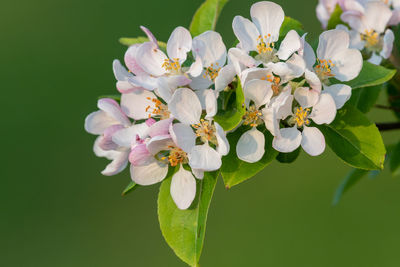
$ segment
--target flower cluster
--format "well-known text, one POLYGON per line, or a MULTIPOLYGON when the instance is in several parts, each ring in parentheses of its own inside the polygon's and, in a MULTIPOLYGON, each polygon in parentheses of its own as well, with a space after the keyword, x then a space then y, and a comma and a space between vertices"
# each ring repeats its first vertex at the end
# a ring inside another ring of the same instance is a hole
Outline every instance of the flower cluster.
MULTIPOLYGON (((173 172, 170 190, 172 198, 179 209, 187 209, 194 200, 196 193, 196 179, 202 179, 205 172, 220 170, 223 158, 233 149, 240 160, 250 163, 260 162, 266 152, 266 134, 273 136, 272 148, 283 153, 292 152, 301 146, 305 152, 313 156, 320 155, 325 149, 325 138, 316 125, 329 124, 335 119, 336 113, 351 96, 351 87, 341 83, 355 79, 362 67, 362 56, 359 50, 353 48, 352 31, 339 29, 329 30, 320 35, 316 54, 306 39, 306 35, 301 36, 293 29, 283 36, 279 36, 285 16, 281 7, 273 2, 262 1, 251 6, 251 20, 237 15, 233 21, 233 30, 239 42, 236 47, 227 49, 219 33, 212 31, 207 31, 193 38, 187 29, 178 26, 172 33, 165 47, 161 46, 152 33, 147 28, 141 27, 150 41, 129 47, 124 56, 125 67, 117 59, 112 64, 117 82, 116 87, 121 94, 119 102, 107 97, 97 101, 99 110, 90 114, 85 120, 85 128, 90 134, 98 135, 94 147, 95 155, 113 160, 102 173, 107 176, 119 173, 129 164, 132 181, 140 185, 150 185, 162 181, 169 172, 173 172), (245 111, 241 121, 231 131, 241 129, 243 133, 234 147, 230 147, 226 132, 217 121, 216 114, 223 108, 221 96, 229 93, 237 88, 243 89, 245 111)), ((359 25, 360 35, 368 28, 361 28, 364 12, 371 12, 367 2, 360 13, 349 12, 346 17, 351 25, 359 25)), ((381 29, 372 28, 379 38, 387 23, 382 21, 381 29)), ((364 47, 368 48, 370 43, 363 38, 364 47)))
POLYGON ((366 58, 372 63, 377 65, 381 64, 382 60, 390 57, 393 48, 394 36, 393 31, 387 27, 397 25, 400 21, 400 0, 320 0, 317 9, 317 16, 325 29, 337 5, 338 5, 343 12, 339 18, 348 25, 339 24, 335 28, 347 31, 350 35, 350 47, 364 52, 366 58))

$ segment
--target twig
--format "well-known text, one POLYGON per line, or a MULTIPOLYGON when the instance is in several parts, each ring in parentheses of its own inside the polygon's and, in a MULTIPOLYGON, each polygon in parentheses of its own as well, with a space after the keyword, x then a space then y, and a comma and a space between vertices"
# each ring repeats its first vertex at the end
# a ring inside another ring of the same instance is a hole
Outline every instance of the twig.
POLYGON ((400 122, 395 122, 393 123, 376 123, 376 125, 380 131, 384 131, 400 129, 400 122))
POLYGON ((375 107, 378 108, 382 109, 391 110, 395 111, 400 112, 400 108, 396 107, 392 107, 378 104, 376 104, 375 107))

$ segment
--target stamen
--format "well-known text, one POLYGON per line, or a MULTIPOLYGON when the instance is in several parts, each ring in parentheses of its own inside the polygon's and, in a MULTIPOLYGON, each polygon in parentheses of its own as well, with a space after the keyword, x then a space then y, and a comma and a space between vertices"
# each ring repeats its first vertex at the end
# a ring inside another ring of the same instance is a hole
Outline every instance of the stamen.
POLYGON ((327 79, 335 76, 332 72, 332 68, 336 66, 335 65, 331 60, 319 59, 317 59, 318 64, 317 65, 315 68, 316 72, 318 76, 321 80, 325 80, 327 79))
POLYGON ((267 41, 271 36, 271 34, 266 35, 264 37, 260 35, 259 36, 257 39, 257 44, 258 42, 257 49, 258 53, 260 54, 264 54, 268 52, 272 52, 275 44, 272 42, 267 42, 267 41))
POLYGON ((280 85, 281 78, 277 76, 274 76, 269 74, 266 76, 261 78, 261 80, 265 80, 271 83, 272 83, 271 87, 272 91, 273 89, 274 95, 278 95, 280 91, 281 86, 280 85))
POLYGON ((170 112, 168 109, 167 105, 163 104, 161 101, 156 98, 153 98, 147 97, 147 99, 152 101, 154 103, 154 107, 150 106, 150 105, 145 108, 145 112, 146 112, 150 113, 148 115, 149 118, 154 117, 156 117, 162 119, 166 119, 170 118, 170 112))
POLYGON ((207 76, 210 80, 214 82, 218 75, 220 70, 221 70, 221 67, 219 67, 219 63, 216 63, 214 68, 214 64, 211 64, 207 69, 206 67, 206 72, 203 76, 206 80, 207 76))
POLYGON ((216 127, 210 122, 203 119, 201 119, 199 124, 194 124, 191 126, 195 129, 196 137, 200 137, 201 141, 205 143, 209 142, 215 145, 219 145, 216 136, 216 127))
POLYGON ((254 106, 256 105, 251 105, 247 110, 245 115, 243 117, 244 122, 242 123, 245 125, 250 125, 251 127, 255 127, 263 123, 262 118, 262 113, 254 106))
POLYGON ((309 125, 310 123, 309 119, 307 118, 310 111, 310 109, 308 108, 304 109, 301 107, 300 107, 296 109, 296 113, 294 114, 294 118, 298 127, 302 127, 304 125, 309 125))
POLYGON ((374 51, 378 51, 380 50, 382 46, 382 42, 381 38, 379 34, 373 30, 366 30, 364 34, 361 35, 361 39, 365 41, 366 43, 366 48, 371 50, 374 51))
POLYGON ((165 59, 163 64, 162 65, 163 68, 167 71, 171 73, 179 73, 181 70, 181 66, 178 58, 173 58, 175 59, 165 59))

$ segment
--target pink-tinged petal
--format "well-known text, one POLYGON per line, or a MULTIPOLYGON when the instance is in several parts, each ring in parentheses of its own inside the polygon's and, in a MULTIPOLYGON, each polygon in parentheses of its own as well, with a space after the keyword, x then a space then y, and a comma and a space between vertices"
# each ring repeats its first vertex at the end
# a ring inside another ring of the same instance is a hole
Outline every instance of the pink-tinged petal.
POLYGON ((215 91, 211 89, 207 89, 209 90, 206 90, 205 98, 206 114, 206 119, 211 119, 216 115, 217 111, 217 97, 215 91))
POLYGON ((392 15, 388 23, 388 25, 395 26, 399 24, 400 22, 400 10, 398 9, 396 10, 392 10, 392 15))
POLYGON ((150 127, 157 122, 155 121, 157 120, 152 119, 154 118, 150 118, 145 121, 145 122, 148 127, 150 127))
POLYGON ((346 50, 339 52, 331 58, 335 65, 332 69, 332 74, 334 74, 336 79, 343 81, 348 81, 352 80, 358 76, 362 68, 363 64, 363 60, 360 51, 353 49, 346 49, 346 50))
POLYGON ((114 133, 112 137, 112 141, 122 147, 130 148, 132 144, 136 142, 137 137, 141 138, 141 139, 145 138, 148 134, 148 130, 149 128, 145 123, 141 123, 141 124, 132 125, 132 126, 122 129, 114 133))
POLYGON ((338 109, 342 108, 345 103, 350 99, 352 93, 352 89, 350 86, 342 84, 336 84, 329 86, 325 86, 323 92, 326 93, 330 94, 334 100, 335 101, 336 109, 338 109))
POLYGON ((222 127, 216 122, 214 122, 214 124, 216 128, 216 136, 218 144, 217 148, 217 152, 222 156, 224 156, 228 154, 230 149, 230 145, 227 139, 226 134, 222 127))
POLYGON ((203 144, 205 145, 196 145, 188 155, 189 159, 189 164, 191 168, 204 170, 205 171, 213 171, 218 170, 221 166, 222 162, 221 159, 221 155, 207 144, 203 144))
POLYGON ((330 94, 326 93, 322 93, 319 100, 315 106, 314 106, 310 115, 310 117, 315 123, 320 124, 329 124, 335 119, 337 111, 336 110, 336 105, 334 100, 330 94))
POLYGON ((158 43, 156 38, 155 37, 149 29, 143 26, 140 26, 141 30, 145 33, 151 42, 158 47, 158 43))
POLYGON ((152 43, 148 42, 149 43, 143 43, 138 49, 136 58, 137 62, 144 71, 156 77, 164 75, 167 72, 163 65, 167 59, 168 60, 167 56, 152 43))
POLYGON ((319 99, 320 93, 314 90, 310 90, 310 88, 306 87, 300 87, 295 90, 294 97, 301 107, 306 108, 308 108, 315 105, 318 101, 319 99))
POLYGON ((249 20, 241 16, 236 16, 233 21, 233 25, 232 23, 234 33, 240 42, 241 46, 241 48, 247 52, 252 51, 256 51, 257 49, 257 44, 258 46, 257 40, 260 34, 256 26, 249 20))
POLYGON ((229 64, 225 66, 220 70, 218 75, 215 80, 215 89, 217 92, 221 92, 222 91, 231 83, 232 83, 236 75, 236 72, 234 67, 233 64, 229 64))
POLYGON ((259 31, 262 36, 266 36, 271 35, 270 39, 268 39, 268 42, 274 42, 278 41, 279 37, 280 28, 284 20, 285 15, 283 9, 279 5, 272 2, 266 1, 262 1, 256 3, 252 5, 250 12, 252 20, 259 30, 259 31))
POLYGON ((157 78, 147 75, 140 75, 138 76, 134 76, 129 78, 128 81, 132 86, 137 87, 141 89, 143 89, 143 88, 151 91, 155 90, 157 87, 159 78, 157 78))
POLYGON ((172 198, 179 209, 184 210, 189 208, 194 199, 196 195, 196 181, 191 172, 184 169, 181 165, 179 169, 173 176, 171 182, 170 189, 170 193, 172 198))
POLYGON ((375 2, 368 2, 366 5, 365 9, 365 13, 363 17, 365 25, 369 28, 366 29, 370 30, 372 29, 379 33, 383 33, 385 30, 392 15, 392 11, 390 9, 386 4, 381 1, 377 1, 375 2))
POLYGON ((169 109, 172 115, 181 122, 187 124, 198 124, 201 116, 202 111, 201 104, 196 94, 191 90, 187 88, 178 88, 174 93, 169 104, 169 109))
POLYGON ((169 132, 174 143, 180 148, 187 153, 189 153, 195 145, 195 142, 197 137, 192 128, 188 125, 181 123, 178 123, 170 125, 169 132))
POLYGON ((244 85, 243 92, 245 97, 245 101, 248 108, 251 100, 255 105, 257 109, 264 105, 268 103, 273 95, 273 92, 271 88, 271 83, 264 80, 251 80, 244 85))
POLYGON ((123 111, 119 105, 115 100, 108 98, 101 98, 103 99, 99 99, 97 105, 100 110, 102 110, 121 124, 125 126, 129 126, 131 123, 130 121, 123 111))
POLYGON ((153 137, 163 135, 168 135, 169 133, 169 128, 173 120, 173 118, 171 118, 167 119, 161 120, 155 123, 151 126, 150 127, 148 133, 150 137, 153 137))
POLYGON ((390 56, 392 52, 394 40, 395 39, 394 34, 392 30, 388 29, 389 30, 386 30, 383 40, 383 46, 382 50, 380 54, 383 58, 388 59, 390 56))
MULTIPOLYGON (((254 67, 258 65, 257 61, 252 57, 250 56, 244 51, 240 49, 236 48, 231 48, 228 53, 229 55, 230 60, 233 62, 238 62, 249 68, 250 68, 254 67)), ((236 72, 239 73, 238 69, 235 68, 236 72)))
POLYGON ((124 56, 125 65, 128 67, 129 71, 136 75, 143 75, 147 73, 140 67, 141 66, 137 63, 136 58, 138 49, 140 46, 140 44, 134 44, 128 48, 124 56))
POLYGON ((169 150, 170 147, 175 145, 174 144, 170 135, 167 135, 163 136, 156 136, 152 138, 147 142, 146 146, 148 151, 153 155, 155 155, 161 151, 165 150, 169 150))
POLYGON ((254 163, 259 161, 263 156, 265 152, 265 139, 264 134, 259 131, 255 126, 252 129, 244 133, 240 138, 237 144, 236 148, 236 152, 239 159, 246 162, 250 163, 254 163))
POLYGON ((365 10, 362 4, 356 0, 339 0, 338 2, 343 11, 351 11, 355 12, 360 15, 364 14, 365 10))
POLYGON ((137 166, 131 165, 130 170, 132 180, 136 183, 143 186, 155 184, 162 181, 167 175, 168 171, 168 165, 158 161, 157 160, 153 158, 149 164, 141 166, 137 166))
POLYGON ((201 59, 204 67, 209 67, 211 66, 216 69, 221 68, 225 65, 227 54, 226 47, 223 42, 222 38, 220 34, 214 31, 206 31, 193 39, 193 52, 195 57, 199 56, 201 59))
POLYGON ((330 18, 331 14, 330 9, 329 11, 323 2, 324 1, 319 1, 319 2, 316 8, 316 14, 318 19, 321 23, 323 28, 326 29, 327 27, 328 22, 330 18))
POLYGON ((111 126, 114 125, 121 124, 105 112, 100 110, 92 113, 87 116, 85 120, 85 125, 84 127, 87 132, 95 135, 99 135, 103 134, 104 131, 111 126))
POLYGON ((138 90, 128 94, 122 94, 121 99, 121 107, 124 113, 128 116, 136 120, 146 119, 153 115, 152 111, 156 109, 154 100, 158 100, 154 93, 146 90, 138 90))
POLYGON ((146 145, 144 144, 138 144, 133 147, 129 155, 129 161, 132 165, 137 166, 141 166, 149 164, 152 160, 153 159, 153 155, 148 151, 146 145))
POLYGON ((112 139, 112 136, 118 131, 125 128, 124 127, 123 125, 112 125, 105 130, 103 134, 103 137, 99 143, 99 146, 104 150, 115 150, 118 148, 118 144, 114 143, 112 139))
POLYGON ((307 69, 305 71, 305 78, 307 82, 313 90, 317 92, 321 92, 322 86, 322 84, 320 80, 316 74, 317 73, 312 72, 307 69))
POLYGON ((134 91, 143 89, 143 88, 136 86, 133 85, 127 81, 119 81, 116 83, 116 87, 118 91, 122 94, 130 93, 134 91))
POLYGON ((368 31, 368 27, 364 21, 363 17, 363 13, 360 13, 356 11, 349 10, 342 13, 340 17, 343 22, 347 23, 350 27, 351 28, 359 32, 360 33, 364 33, 367 29, 368 31))
POLYGON ((96 155, 96 156, 100 157, 104 157, 110 160, 112 160, 101 173, 106 176, 110 176, 115 175, 119 173, 124 170, 127 165, 128 161, 129 150, 121 150, 123 151, 111 150, 106 151, 102 149, 101 150, 100 143, 102 137, 98 137, 96 140, 93 148, 96 155))
POLYGON ((302 138, 301 132, 298 130, 296 126, 295 126, 291 128, 286 128, 280 129, 280 134, 279 136, 275 136, 273 140, 272 145, 274 149, 280 152, 287 153, 293 152, 295 150, 300 146, 302 138))
POLYGON ((123 67, 119 60, 114 60, 113 63, 113 69, 114 75, 117 81, 127 81, 130 77, 134 76, 126 70, 125 67, 123 67))
POLYGON ((195 62, 193 62, 193 63, 187 72, 187 73, 193 77, 197 77, 200 76, 203 70, 203 64, 201 58, 198 56, 197 55, 195 62))
POLYGON ((167 43, 167 51, 169 58, 174 60, 178 59, 181 64, 186 60, 188 51, 191 51, 192 45, 192 38, 189 31, 183 27, 179 26, 173 31, 167 43))
POLYGON ((310 127, 304 126, 303 130, 302 135, 301 145, 305 152, 312 156, 317 156, 323 153, 325 149, 325 139, 323 135, 319 129, 315 127, 310 127))
POLYGON ((296 31, 291 29, 285 37, 281 44, 278 53, 277 51, 277 56, 282 60, 287 60, 290 56, 301 48, 301 41, 300 37, 296 31))

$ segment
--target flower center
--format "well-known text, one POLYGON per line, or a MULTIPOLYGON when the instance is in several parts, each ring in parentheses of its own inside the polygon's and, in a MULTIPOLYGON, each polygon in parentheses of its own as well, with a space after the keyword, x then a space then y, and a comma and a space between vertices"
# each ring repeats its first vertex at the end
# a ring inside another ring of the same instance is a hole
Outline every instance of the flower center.
POLYGON ((244 125, 250 125, 251 127, 255 127, 263 123, 262 118, 262 113, 254 106, 256 105, 252 105, 246 110, 246 114, 243 117, 244 121, 244 125))
POLYGON ((199 124, 193 124, 192 127, 195 128, 196 136, 200 137, 201 141, 205 143, 209 142, 215 145, 218 145, 218 142, 216 136, 216 127, 210 122, 203 119, 201 119, 199 124))
POLYGON ((174 146, 169 146, 169 155, 167 156, 163 156, 160 160, 167 161, 172 167, 176 166, 181 163, 184 164, 188 163, 188 157, 186 152, 179 148, 174 146))
POLYGON ((221 68, 218 63, 216 63, 214 68, 214 64, 210 64, 212 65, 205 69, 207 70, 206 71, 202 78, 206 78, 208 77, 211 81, 215 81, 215 80, 217 77, 221 68))
POLYGON ((272 75, 269 74, 265 77, 261 78, 261 80, 265 80, 271 83, 272 83, 271 88, 273 91, 274 95, 278 95, 280 91, 281 88, 280 83, 281 79, 280 77, 276 77, 272 75))
POLYGON ((373 30, 366 30, 364 34, 361 35, 361 39, 365 41, 366 43, 366 48, 373 51, 379 51, 381 48, 381 39, 379 34, 373 30))
POLYGON ((315 68, 317 74, 319 78, 323 81, 336 75, 332 74, 332 68, 336 65, 334 64, 333 64, 331 60, 319 59, 317 59, 318 64, 315 68))
POLYGON ((294 115, 294 119, 298 127, 303 127, 301 126, 306 125, 310 124, 310 122, 308 118, 308 113, 309 115, 310 109, 308 108, 304 109, 301 107, 300 107, 296 109, 296 113, 294 115))
POLYGON ((147 99, 152 101, 155 105, 156 106, 152 107, 150 105, 146 107, 145 111, 149 113, 148 117, 150 118, 153 117, 158 117, 162 120, 164 119, 168 119, 170 116, 170 112, 168 109, 168 107, 159 100, 155 98, 153 98, 147 97, 147 99))
POLYGON ((261 54, 265 54, 269 52, 272 52, 274 47, 274 43, 272 42, 267 42, 267 40, 270 36, 271 38, 271 34, 268 34, 268 36, 261 37, 263 36, 259 35, 259 37, 257 39, 257 44, 258 42, 257 49, 258 53, 261 54))
POLYGON ((181 70, 181 66, 178 58, 173 58, 175 59, 165 59, 163 65, 162 63, 162 67, 167 71, 171 73, 169 74, 176 74, 180 72, 181 70))

